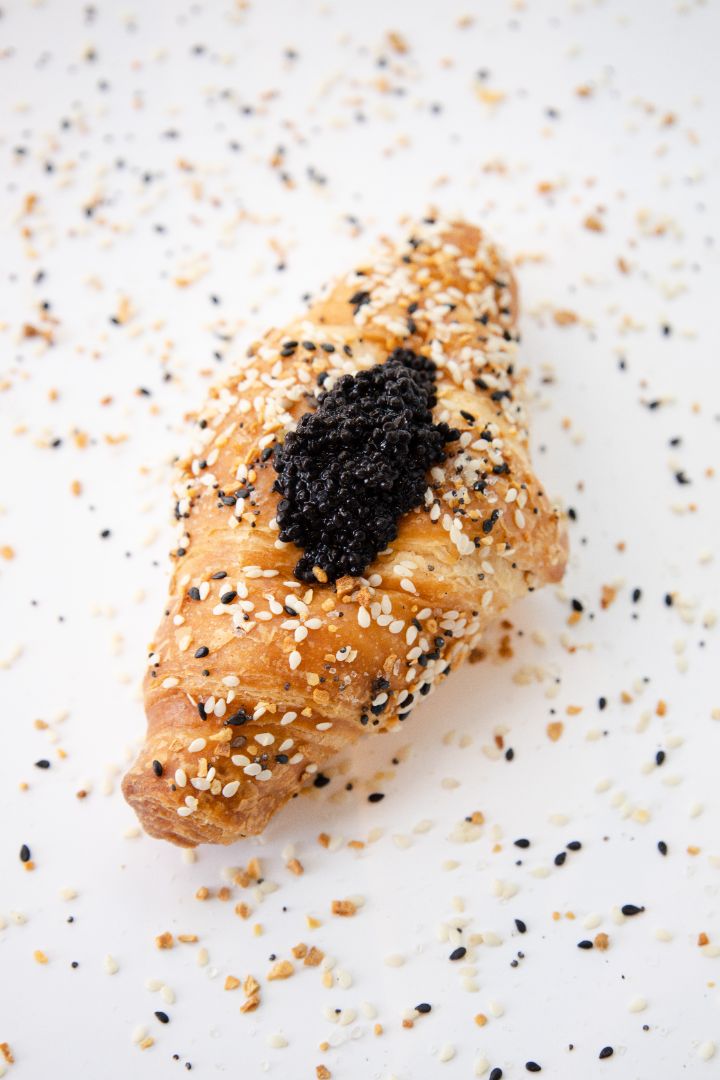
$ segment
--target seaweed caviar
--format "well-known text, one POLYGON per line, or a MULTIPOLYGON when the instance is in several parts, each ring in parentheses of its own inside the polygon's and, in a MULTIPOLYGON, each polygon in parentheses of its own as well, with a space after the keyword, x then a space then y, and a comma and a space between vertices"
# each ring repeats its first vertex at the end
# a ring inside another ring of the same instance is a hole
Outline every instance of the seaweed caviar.
POLYGON ((436 403, 434 362, 408 349, 396 348, 386 362, 352 375, 342 376, 331 391, 320 394, 316 411, 303 415, 295 432, 291 432, 274 454, 273 463, 278 475, 273 488, 282 495, 277 515, 281 540, 305 549, 294 570, 297 579, 314 583, 318 566, 332 583, 344 575, 358 576, 397 535, 399 517, 423 503, 427 470, 445 460, 444 444, 459 438, 460 433, 445 423, 433 424, 431 410, 436 403))

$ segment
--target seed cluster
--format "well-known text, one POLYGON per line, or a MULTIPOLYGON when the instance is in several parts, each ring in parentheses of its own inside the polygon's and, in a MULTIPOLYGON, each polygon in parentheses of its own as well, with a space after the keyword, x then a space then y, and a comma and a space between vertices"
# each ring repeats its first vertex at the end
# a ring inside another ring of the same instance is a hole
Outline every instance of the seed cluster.
POLYGON ((342 376, 331 390, 320 395, 316 411, 305 414, 273 457, 278 476, 274 489, 282 495, 277 514, 281 539, 305 549, 294 571, 299 580, 314 582, 318 566, 331 582, 344 575, 359 576, 397 534, 399 517, 422 504, 428 469, 445 461, 444 444, 459 438, 459 432, 444 422, 433 424, 431 409, 436 404, 435 384, 436 364, 408 349, 397 347, 386 362, 355 374, 342 376))

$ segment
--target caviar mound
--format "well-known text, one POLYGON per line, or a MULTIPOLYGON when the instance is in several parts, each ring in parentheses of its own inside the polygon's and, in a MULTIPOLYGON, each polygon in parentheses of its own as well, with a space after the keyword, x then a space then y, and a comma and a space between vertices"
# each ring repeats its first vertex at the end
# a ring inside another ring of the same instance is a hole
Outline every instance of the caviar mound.
POLYGON ((434 362, 407 349, 395 349, 386 362, 355 374, 342 376, 331 390, 319 396, 317 410, 304 415, 273 456, 277 476, 273 489, 281 495, 277 515, 281 541, 293 543, 304 551, 295 568, 295 576, 305 582, 316 582, 314 568, 319 567, 331 582, 345 575, 359 576, 397 535, 400 516, 423 503, 427 470, 445 460, 444 444, 459 438, 459 432, 444 423, 434 424, 431 411, 436 402, 434 362))

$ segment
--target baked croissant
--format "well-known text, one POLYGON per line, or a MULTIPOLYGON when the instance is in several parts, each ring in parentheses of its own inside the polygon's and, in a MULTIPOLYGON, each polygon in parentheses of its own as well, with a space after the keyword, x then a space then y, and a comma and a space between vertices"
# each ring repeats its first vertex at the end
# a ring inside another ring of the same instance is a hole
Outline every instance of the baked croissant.
POLYGON ((254 343, 238 370, 214 392, 197 419, 196 446, 180 464, 175 511, 181 527, 166 610, 151 652, 144 688, 148 724, 146 742, 123 782, 123 792, 148 833, 184 846, 231 841, 261 832, 273 814, 306 784, 325 782, 321 771, 334 755, 368 731, 388 731, 405 721, 415 704, 478 646, 484 630, 513 600, 563 575, 567 550, 562 524, 531 469, 516 358, 517 291, 511 269, 476 226, 426 218, 398 247, 386 241, 378 257, 339 280, 300 319, 254 343))

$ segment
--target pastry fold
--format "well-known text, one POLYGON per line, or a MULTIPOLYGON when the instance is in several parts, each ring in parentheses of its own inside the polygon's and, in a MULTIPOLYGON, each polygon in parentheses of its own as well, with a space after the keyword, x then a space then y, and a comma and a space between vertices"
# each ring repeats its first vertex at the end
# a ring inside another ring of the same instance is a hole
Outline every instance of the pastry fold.
POLYGON ((366 733, 391 730, 480 643, 485 628, 526 592, 563 577, 567 546, 561 520, 531 468, 521 380, 517 368, 517 289, 511 269, 479 228, 461 221, 427 220, 410 229, 401 244, 384 241, 378 256, 333 284, 300 319, 258 341, 197 415, 194 449, 181 463, 174 494, 180 531, 165 612, 151 650, 144 689, 148 727, 145 743, 123 782, 123 792, 149 834, 183 846, 229 842, 261 832, 274 813, 321 772, 333 756, 366 733), (293 575, 303 550, 280 539, 274 449, 339 378, 384 363, 400 347, 436 364, 434 422, 446 423, 460 435, 446 445, 446 461, 429 469, 423 503, 399 517, 397 535, 360 575, 328 581, 321 567, 310 584, 293 575))

